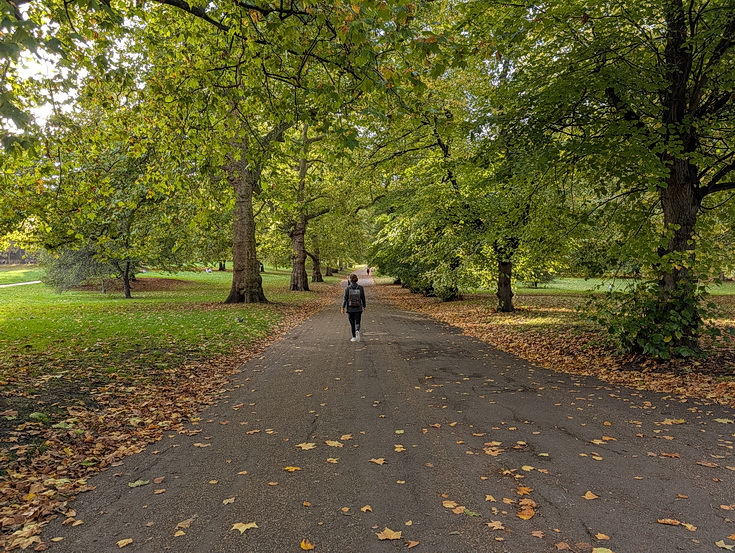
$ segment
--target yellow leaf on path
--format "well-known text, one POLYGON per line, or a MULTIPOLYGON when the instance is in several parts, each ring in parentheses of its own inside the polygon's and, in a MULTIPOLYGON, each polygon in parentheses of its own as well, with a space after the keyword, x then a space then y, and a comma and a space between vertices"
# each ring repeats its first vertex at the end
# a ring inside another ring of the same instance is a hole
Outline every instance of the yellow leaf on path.
POLYGON ((386 463, 386 460, 383 458, 372 458, 371 457, 370 462, 380 465, 382 465, 386 463))
POLYGON ((494 502, 496 502, 496 498, 494 496, 490 495, 486 495, 485 497, 485 501, 494 502))
POLYGON ((366 505, 359 509, 363 512, 372 512, 373 510, 371 506, 370 505, 366 505))
POLYGON ((120 540, 116 543, 119 548, 123 548, 132 543, 133 543, 133 539, 129 539, 131 538, 127 539, 120 540))
POLYGON ((345 434, 340 437, 340 440, 345 441, 351 440, 353 438, 352 434, 345 434))
POLYGON ((584 495, 583 497, 586 499, 591 500, 597 499, 600 497, 590 491, 587 491, 584 495))
POLYGON ((555 546, 557 549, 558 550, 569 550, 571 549, 569 545, 567 543, 563 542, 558 542, 560 543, 555 544, 555 546))
POLYGON ((182 530, 178 530, 178 531, 174 533, 174 537, 179 537, 187 534, 182 530))
POLYGON ((326 462, 334 464, 336 464, 339 462, 339 458, 327 458, 326 462))
POLYGON ((64 538, 62 537, 54 537, 56 538, 51 538, 50 541, 54 542, 58 542, 63 541, 64 538))
POLYGON ((528 520, 534 517, 536 513, 536 512, 533 508, 529 507, 524 507, 517 513, 517 517, 523 520, 528 520))
POLYGON ((296 447, 301 449, 304 450, 308 450, 315 449, 316 447, 316 443, 300 443, 302 444, 297 444, 296 447))
POLYGON ((601 540, 609 540, 610 538, 609 536, 602 533, 597 533, 595 536, 596 539, 601 540))
POLYGON ((407 549, 410 549, 419 545, 420 542, 410 540, 406 542, 407 549))
POLYGON ((283 468, 283 470, 289 472, 294 472, 302 470, 300 467, 294 466, 288 466, 283 468))
POLYGON ((234 503, 236 498, 234 496, 223 500, 222 503, 225 504, 225 505, 234 503))
POLYGON ((452 512, 456 514, 462 514, 466 511, 466 507, 464 506, 459 506, 453 509, 452 508, 452 512))
POLYGON ((300 548, 303 550, 313 550, 316 548, 315 547, 309 540, 305 539, 300 543, 300 548))
POLYGON ((524 486, 518 486, 517 491, 518 495, 530 495, 530 494, 533 490, 532 488, 524 486))
POLYGON ((338 441, 331 440, 327 440, 326 442, 325 440, 325 444, 331 447, 337 447, 341 448, 344 447, 344 444, 338 441))
POLYGON ((491 521, 485 524, 493 530, 505 530, 505 528, 502 522, 500 521, 491 521))
POLYGON ((661 524, 668 525, 677 526, 682 524, 681 522, 675 519, 658 519, 657 522, 661 524))
POLYGON ((403 445, 399 444, 395 444, 394 447, 394 451, 397 452, 405 452, 406 450, 406 449, 403 445))
POLYGON ((402 536, 402 531, 393 531, 386 526, 382 532, 376 534, 379 540, 399 540, 402 536))
POLYGON ((525 465, 521 467, 523 471, 525 471, 527 472, 535 470, 535 467, 529 465, 525 465))
POLYGON ((155 491, 154 489, 154 494, 156 494, 158 495, 166 492, 166 489, 156 489, 155 491))
POLYGON ((181 522, 176 525, 176 529, 188 529, 194 521, 195 519, 192 517, 181 522))
POLYGON ((544 538, 545 536, 544 532, 542 531, 537 530, 531 532, 531 535, 538 538, 544 538))
POLYGON ((193 444, 195 447, 204 448, 209 447, 213 444, 209 443, 195 443, 193 444))
POLYGON ((247 475, 248 473, 247 469, 242 471, 238 472, 238 475, 247 475))
POLYGON ((614 553, 613 551, 607 548, 593 548, 592 553, 614 553))
POLYGON ((258 528, 257 524, 255 522, 252 522, 248 523, 237 523, 233 524, 231 530, 237 530, 242 534, 249 529, 258 528))
POLYGON ((451 501, 447 500, 442 502, 443 507, 451 509, 455 508, 459 505, 454 501, 451 501))
POLYGON ((689 523, 681 523, 681 525, 690 531, 696 531, 697 529, 697 527, 689 523))

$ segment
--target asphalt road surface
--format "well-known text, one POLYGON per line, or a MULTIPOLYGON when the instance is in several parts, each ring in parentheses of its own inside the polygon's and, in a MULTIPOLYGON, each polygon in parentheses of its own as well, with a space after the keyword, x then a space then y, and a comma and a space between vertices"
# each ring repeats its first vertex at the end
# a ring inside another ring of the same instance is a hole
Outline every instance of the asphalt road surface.
POLYGON ((363 319, 363 341, 351 343, 347 318, 339 314, 339 296, 332 307, 317 314, 242 367, 216 405, 209 408, 182 433, 174 433, 89 481, 96 489, 77 498, 73 520, 58 519, 44 529, 43 539, 55 540, 49 551, 78 553, 134 552, 219 553, 289 553, 313 549, 317 553, 373 553, 410 550, 420 553, 536 553, 558 551, 609 553, 666 553, 680 551, 727 551, 722 546, 735 545, 735 411, 611 386, 594 379, 564 375, 533 366, 424 317, 381 303, 365 278, 368 307, 363 319))

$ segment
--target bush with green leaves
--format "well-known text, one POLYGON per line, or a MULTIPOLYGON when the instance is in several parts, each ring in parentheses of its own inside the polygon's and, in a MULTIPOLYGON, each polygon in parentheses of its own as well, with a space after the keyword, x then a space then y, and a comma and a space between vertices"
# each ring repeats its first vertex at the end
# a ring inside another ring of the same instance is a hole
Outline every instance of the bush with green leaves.
POLYGON ((589 300, 581 310, 587 318, 603 327, 621 352, 641 354, 661 359, 681 358, 702 355, 697 339, 703 335, 720 336, 722 331, 707 322, 716 306, 711 302, 705 302, 707 292, 703 286, 692 284, 693 291, 674 293, 663 299, 659 281, 648 280, 639 282, 624 291, 614 291, 589 300))

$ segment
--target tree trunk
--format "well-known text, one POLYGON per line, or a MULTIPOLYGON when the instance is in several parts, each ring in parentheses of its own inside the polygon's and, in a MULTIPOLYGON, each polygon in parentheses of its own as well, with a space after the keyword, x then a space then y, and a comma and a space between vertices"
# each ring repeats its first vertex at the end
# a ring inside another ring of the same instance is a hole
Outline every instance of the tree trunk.
POLYGON ((498 306, 499 311, 504 312, 513 312, 514 310, 513 300, 512 299, 514 295, 512 289, 512 274, 513 262, 500 259, 498 261, 498 274, 497 291, 496 295, 499 301, 498 306))
POLYGON ((307 256, 305 245, 306 223, 306 219, 301 215, 289 233, 291 239, 292 253, 292 269, 290 285, 290 290, 295 291, 309 291, 308 279, 305 265, 307 256))
POLYGON ((227 168, 228 180, 234 191, 235 197, 235 204, 233 212, 233 273, 231 290, 224 303, 268 303, 262 287, 262 281, 256 256, 256 228, 253 207, 253 197, 259 186, 260 171, 258 166, 252 169, 248 166, 246 159, 247 141, 243 140, 242 147, 243 151, 240 159, 232 161, 227 168))
POLYGON ((126 299, 132 299, 131 289, 131 285, 130 272, 131 265, 130 261, 126 261, 121 272, 121 277, 123 285, 124 297, 126 299))
POLYGON ((218 271, 224 272, 225 270, 226 272, 226 262, 222 261, 218 262, 218 271))
POLYGON ((326 276, 333 276, 333 269, 328 265, 326 268, 326 276))
POLYGON ((324 280, 321 271, 320 257, 318 248, 315 248, 314 253, 306 252, 307 254, 312 260, 313 265, 312 270, 312 282, 324 282, 324 280))
POLYGON ((502 312, 512 312, 515 310, 512 299, 514 295, 512 289, 512 284, 513 256, 519 244, 519 240, 514 237, 507 237, 502 240, 498 240, 493 246, 498 265, 498 276, 496 297, 498 298, 498 309, 502 312))

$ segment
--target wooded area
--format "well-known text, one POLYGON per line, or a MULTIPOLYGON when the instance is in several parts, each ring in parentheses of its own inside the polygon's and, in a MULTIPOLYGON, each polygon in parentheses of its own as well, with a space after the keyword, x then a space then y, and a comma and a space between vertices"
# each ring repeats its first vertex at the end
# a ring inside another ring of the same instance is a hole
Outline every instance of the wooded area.
POLYGON ((735 1, 667 0, 661 3, 560 0, 539 3, 441 0, 239 2, 17 0, 3 4, 3 70, 0 103, 3 135, 0 234, 24 247, 91 260, 127 281, 139 267, 179 268, 233 261, 232 288, 225 302, 265 302, 259 263, 292 263, 291 290, 308 291, 307 258, 312 260, 314 280, 327 268, 358 261, 368 262, 415 291, 450 300, 477 286, 496 285, 499 311, 513 311, 513 281, 539 283, 560 273, 630 279, 630 287, 589 305, 589 316, 606 327, 620 349, 665 358, 697 354, 701 335, 711 330, 705 286, 733 274, 735 139, 735 1))

